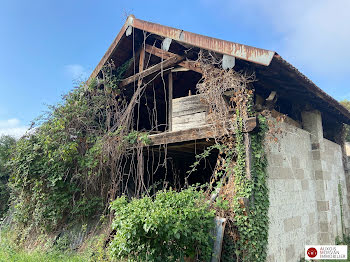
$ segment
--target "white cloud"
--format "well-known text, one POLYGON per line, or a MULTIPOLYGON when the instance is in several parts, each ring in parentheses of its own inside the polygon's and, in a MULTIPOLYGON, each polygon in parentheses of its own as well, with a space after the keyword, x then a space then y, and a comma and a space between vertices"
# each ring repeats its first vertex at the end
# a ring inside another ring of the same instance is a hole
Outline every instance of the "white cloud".
MULTIPOLYGON (((350 58, 349 45, 350 47, 350 33, 349 29, 350 23, 348 12, 350 9, 350 1, 346 0, 320 1, 288 0, 289 5, 281 6, 282 12, 274 18, 274 23, 275 27, 282 31, 285 26, 285 37, 283 44, 282 50, 299 63, 304 65, 316 73, 330 73, 345 74, 350 73, 350 68, 348 65, 350 58)), ((270 0, 272 3, 276 4, 276 0, 270 0)))
POLYGON ((71 65, 66 65, 64 69, 66 75, 74 80, 85 80, 88 76, 87 70, 81 65, 79 64, 69 64, 71 65))
MULTIPOLYGON (((256 28, 262 29, 269 33, 271 30, 278 34, 281 38, 280 44, 277 51, 284 57, 299 66, 305 67, 308 71, 321 75, 326 73, 342 75, 350 73, 350 68, 348 65, 350 58, 350 21, 349 16, 350 4, 349 0, 261 0, 217 0, 214 5, 222 8, 227 16, 229 12, 239 27, 239 21, 243 21, 246 23, 253 23, 256 28)), ((201 0, 207 6, 211 2, 207 0, 201 0)))
POLYGON ((3 135, 8 135, 12 136, 16 138, 19 138, 25 134, 28 129, 28 127, 21 124, 19 119, 13 118, 12 119, 2 120, 0 120, 0 136, 3 135))

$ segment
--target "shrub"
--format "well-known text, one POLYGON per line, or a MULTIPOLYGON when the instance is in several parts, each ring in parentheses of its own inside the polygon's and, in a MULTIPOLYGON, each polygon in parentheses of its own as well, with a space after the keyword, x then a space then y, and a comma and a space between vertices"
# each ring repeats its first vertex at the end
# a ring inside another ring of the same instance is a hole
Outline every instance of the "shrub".
POLYGON ((4 215, 8 208, 9 192, 8 181, 10 174, 9 170, 7 166, 12 150, 12 149, 16 142, 15 138, 14 138, 10 136, 9 136, 4 135, 0 136, 0 218, 4 215))
POLYGON ((211 247, 210 231, 213 227, 214 215, 214 211, 209 209, 209 205, 204 196, 203 191, 196 191, 193 187, 179 192, 172 190, 158 192, 154 198, 147 196, 141 199, 133 199, 129 202, 124 196, 117 199, 111 204, 111 209, 115 211, 115 216, 112 226, 117 233, 111 243, 110 248, 112 256, 119 259, 128 259, 128 261, 178 261, 179 258, 182 262, 184 257, 196 257, 204 261, 210 259, 211 247))

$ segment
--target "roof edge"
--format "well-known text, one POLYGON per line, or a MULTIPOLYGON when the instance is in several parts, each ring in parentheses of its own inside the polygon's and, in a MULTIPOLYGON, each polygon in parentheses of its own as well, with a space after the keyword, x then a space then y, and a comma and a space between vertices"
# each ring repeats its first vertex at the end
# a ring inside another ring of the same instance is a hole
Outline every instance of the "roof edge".
POLYGON ((324 91, 320 88, 311 80, 307 77, 291 64, 280 56, 281 55, 275 54, 274 57, 287 67, 294 71, 299 79, 306 82, 306 83, 305 87, 311 92, 331 106, 337 110, 339 114, 343 115, 347 120, 347 124, 350 124, 350 111, 346 108, 338 101, 324 91))
POLYGON ((137 19, 132 15, 132 25, 135 28, 155 34, 159 35, 163 37, 170 38, 179 42, 195 46, 204 49, 212 51, 219 53, 228 55, 251 62, 263 65, 268 67, 271 62, 275 53, 274 51, 267 50, 236 43, 206 36, 182 30, 158 24, 138 19, 137 19))
POLYGON ((129 15, 118 34, 90 76, 88 80, 89 81, 97 76, 110 57, 117 47, 123 35, 127 33, 127 29, 131 27, 167 38, 170 38, 179 42, 215 52, 232 56, 244 60, 265 66, 269 66, 273 58, 279 60, 294 71, 300 79, 307 82, 307 87, 311 92, 316 94, 320 98, 338 110, 338 112, 346 118, 350 125, 350 112, 336 100, 321 89, 297 69, 285 60, 279 55, 273 51, 258 48, 206 36, 166 26, 138 19, 136 19, 134 15, 129 15))
POLYGON ((267 66, 271 63, 275 53, 274 51, 267 50, 253 47, 228 41, 210 37, 162 25, 138 19, 136 19, 134 15, 129 15, 120 31, 90 76, 88 81, 97 76, 105 63, 109 60, 111 55, 117 46, 124 33, 125 33, 129 26, 154 34, 156 34, 166 38, 170 38, 181 43, 192 45, 204 49, 219 53, 228 55, 251 62, 267 66))

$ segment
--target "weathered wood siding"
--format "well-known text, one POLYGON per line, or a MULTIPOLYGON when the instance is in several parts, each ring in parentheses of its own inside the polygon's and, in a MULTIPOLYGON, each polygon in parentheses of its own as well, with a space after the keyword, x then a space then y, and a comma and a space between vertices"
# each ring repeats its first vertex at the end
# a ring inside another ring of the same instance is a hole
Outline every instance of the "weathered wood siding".
POLYGON ((207 111, 207 107, 204 103, 200 101, 201 95, 193 95, 191 96, 177 98, 172 100, 172 131, 186 130, 193 128, 200 127, 206 124, 207 111))

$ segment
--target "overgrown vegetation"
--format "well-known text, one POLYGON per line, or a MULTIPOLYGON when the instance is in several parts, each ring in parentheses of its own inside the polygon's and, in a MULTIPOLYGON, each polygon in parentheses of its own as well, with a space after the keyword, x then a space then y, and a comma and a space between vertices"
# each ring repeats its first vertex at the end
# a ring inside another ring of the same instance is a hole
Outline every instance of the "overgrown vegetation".
POLYGON ((185 257, 194 258, 200 261, 209 261, 211 254, 211 245, 210 232, 213 228, 214 210, 209 210, 209 201, 206 200, 202 191, 193 188, 189 188, 178 192, 171 190, 158 192, 154 198, 147 196, 141 199, 133 199, 129 202, 125 197, 121 197, 111 203, 111 207, 114 211, 116 215, 112 226, 116 233, 111 245, 111 251, 114 257, 121 259, 128 259, 128 261, 178 261, 179 258, 182 262, 185 257))
POLYGON ((7 166, 8 161, 10 160, 10 156, 16 141, 14 137, 4 135, 0 137, 0 219, 2 218, 8 209, 9 205, 10 188, 8 186, 8 181, 10 176, 10 172, 7 166))
POLYGON ((119 136, 122 132, 116 129, 116 124, 125 108, 125 101, 119 96, 120 92, 118 88, 115 69, 111 65, 103 69, 103 77, 97 81, 92 81, 88 84, 84 83, 65 96, 62 104, 52 107, 49 114, 38 120, 39 126, 29 134, 18 141, 10 163, 11 173, 10 185, 12 193, 12 201, 15 223, 20 228, 25 228, 25 232, 48 233, 72 222, 86 221, 96 215, 100 215, 109 202, 115 195, 113 169, 107 141, 117 137, 121 143, 126 145, 128 141, 119 136))
MULTIPOLYGON (((210 257, 213 238, 210 238, 215 216, 225 217, 227 221, 222 261, 265 261, 268 229, 268 192, 266 182, 266 161, 263 144, 264 137, 267 130, 266 118, 254 111, 252 82, 255 76, 231 70, 223 70, 213 56, 206 56, 200 53, 199 61, 203 72, 203 77, 196 87, 209 109, 209 116, 215 136, 214 144, 197 157, 197 161, 190 167, 189 176, 214 150, 218 157, 210 182, 195 190, 186 181, 181 188, 169 189, 166 181, 146 181, 145 176, 143 147, 151 142, 147 133, 135 130, 134 110, 147 85, 139 81, 132 97, 124 97, 117 84, 128 64, 116 70, 111 63, 102 70, 102 77, 81 85, 65 96, 62 104, 51 108, 50 113, 40 120, 38 126, 30 133, 18 141, 9 163, 11 174, 10 180, 12 212, 16 229, 21 235, 15 239, 24 241, 32 234, 54 234, 71 224, 84 223, 103 214, 110 214, 108 207, 112 200, 111 208, 114 212, 113 227, 115 234, 110 244, 112 257, 132 261, 176 261, 188 258, 206 262, 210 257), (260 127, 253 133, 247 133, 249 117, 258 117, 260 127)), ((165 159, 157 168, 167 163, 165 159)), ((107 259, 103 253, 101 259, 107 259)))
MULTIPOLYGON (((213 196, 217 196, 216 204, 217 214, 228 219, 225 232, 225 240, 222 261, 265 261, 267 252, 268 226, 268 211, 269 205, 266 168, 267 164, 264 148, 264 138, 267 131, 267 125, 265 117, 255 112, 253 106, 253 91, 250 83, 254 81, 254 77, 232 70, 223 70, 212 66, 219 63, 212 57, 203 55, 198 59, 202 62, 203 80, 196 86, 205 101, 209 106, 209 117, 212 121, 214 132, 218 130, 224 130, 224 136, 220 135, 215 139, 215 145, 199 156, 199 160, 208 156, 210 150, 216 148, 219 152, 218 160, 208 191, 213 196), (249 135, 246 130, 248 118, 257 116, 259 120, 259 131, 249 135), (227 102, 223 100, 228 90, 231 94, 227 102)), ((197 161, 192 168, 196 168, 197 161)))
POLYGON ((104 242, 100 241, 105 239, 97 236, 90 240, 87 247, 83 250, 78 252, 69 250, 66 249, 65 244, 62 240, 52 247, 52 242, 46 242, 45 245, 39 245, 35 248, 31 250, 27 250, 21 246, 19 246, 12 231, 7 229, 2 228, 0 235, 0 262, 62 262, 78 262, 89 261, 94 262, 101 261, 111 261, 108 255, 103 248, 104 242))

